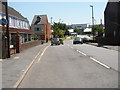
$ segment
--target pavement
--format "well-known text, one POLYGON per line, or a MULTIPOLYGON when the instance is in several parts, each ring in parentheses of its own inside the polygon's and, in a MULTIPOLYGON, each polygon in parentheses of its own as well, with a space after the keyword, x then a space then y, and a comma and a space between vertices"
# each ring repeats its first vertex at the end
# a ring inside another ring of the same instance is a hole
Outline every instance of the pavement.
POLYGON ((24 72, 28 67, 32 61, 33 61, 37 54, 41 52, 41 50, 47 46, 48 44, 47 42, 46 44, 40 45, 27 49, 23 51, 18 54, 15 54, 11 56, 12 57, 8 59, 4 59, 2 62, 2 80, 1 79, 0 81, 2 81, 2 89, 3 88, 13 88, 13 87, 18 80, 24 72))
POLYGON ((110 45, 104 45, 98 46, 98 43, 88 43, 86 44, 93 45, 99 47, 101 47, 112 50, 119 51, 120 53, 120 46, 110 45))

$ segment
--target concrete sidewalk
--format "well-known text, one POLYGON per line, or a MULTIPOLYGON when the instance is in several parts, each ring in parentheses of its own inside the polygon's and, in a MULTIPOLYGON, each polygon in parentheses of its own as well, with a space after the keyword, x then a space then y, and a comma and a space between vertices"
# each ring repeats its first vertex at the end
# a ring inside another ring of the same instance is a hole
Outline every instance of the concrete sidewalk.
MULTIPOLYGON (((120 53, 120 46, 108 45, 102 45, 104 46, 99 46, 101 47, 112 50, 119 51, 120 53)), ((98 43, 88 43, 86 44, 97 46, 98 48, 98 43)))
POLYGON ((14 85, 18 80, 23 73, 28 67, 33 60, 36 56, 42 49, 43 48, 47 46, 48 45, 50 44, 47 43, 45 44, 36 46, 23 51, 18 54, 16 54, 12 56, 11 57, 11 58, 3 60, 2 63, 2 88, 13 88, 14 85))

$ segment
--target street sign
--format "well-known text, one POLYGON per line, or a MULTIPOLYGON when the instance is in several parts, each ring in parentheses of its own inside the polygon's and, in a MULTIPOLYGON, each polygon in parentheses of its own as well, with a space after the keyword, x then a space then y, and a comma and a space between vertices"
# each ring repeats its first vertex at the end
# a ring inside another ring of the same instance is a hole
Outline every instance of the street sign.
POLYGON ((3 18, 0 20, 0 24, 4 26, 7 24, 7 20, 3 18))

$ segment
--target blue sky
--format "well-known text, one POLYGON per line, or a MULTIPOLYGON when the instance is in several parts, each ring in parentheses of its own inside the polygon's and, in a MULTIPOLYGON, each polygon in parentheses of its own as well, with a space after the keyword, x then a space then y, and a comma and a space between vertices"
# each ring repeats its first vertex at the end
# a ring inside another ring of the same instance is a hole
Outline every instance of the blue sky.
MULTIPOLYGON (((82 24, 86 23, 91 24, 91 10, 90 5, 93 5, 94 7, 94 16, 96 20, 95 23, 100 23, 100 19, 104 19, 104 12, 106 5, 107 2, 9 2, 9 6, 13 7, 15 9, 19 12, 25 17, 27 17, 31 25, 32 20, 35 14, 36 15, 45 15, 45 13, 48 17, 49 22, 51 22, 50 18, 53 17, 53 21, 56 22, 58 22, 60 18, 61 20, 62 21, 67 24, 82 24)), ((104 20, 103 21, 104 23, 104 20)))

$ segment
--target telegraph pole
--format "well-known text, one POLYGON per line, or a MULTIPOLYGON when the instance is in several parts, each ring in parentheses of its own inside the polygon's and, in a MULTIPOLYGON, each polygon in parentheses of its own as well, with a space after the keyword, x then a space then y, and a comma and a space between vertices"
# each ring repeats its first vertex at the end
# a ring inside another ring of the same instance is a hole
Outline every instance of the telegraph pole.
POLYGON ((10 58, 10 43, 9 30, 9 22, 8 9, 8 5, 7 0, 3 1, 5 2, 1 2, 5 5, 5 11, 7 23, 6 27, 6 31, 7 43, 7 58, 10 58))
POLYGON ((51 17, 51 24, 52 26, 52 21, 53 17, 51 17))

